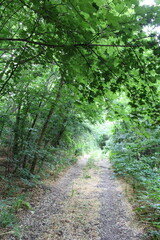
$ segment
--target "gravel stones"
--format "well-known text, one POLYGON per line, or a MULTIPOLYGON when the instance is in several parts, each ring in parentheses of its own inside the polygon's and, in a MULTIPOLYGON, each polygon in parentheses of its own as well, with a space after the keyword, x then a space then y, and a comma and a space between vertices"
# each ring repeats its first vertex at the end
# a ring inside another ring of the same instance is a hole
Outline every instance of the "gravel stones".
MULTIPOLYGON (((52 181, 47 186, 43 185, 43 189, 45 189, 45 194, 41 196, 40 201, 34 203, 35 208, 23 217, 21 222, 22 228, 22 233, 21 240, 141 240, 142 238, 143 232, 135 219, 135 217, 131 207, 125 196, 120 183, 114 176, 111 166, 107 159, 101 159, 97 164, 98 167, 89 169, 84 174, 84 168, 86 165, 89 155, 84 156, 62 176, 56 182, 52 181)), ((17 240, 18 238, 11 236, 6 236, 5 240, 17 240)))

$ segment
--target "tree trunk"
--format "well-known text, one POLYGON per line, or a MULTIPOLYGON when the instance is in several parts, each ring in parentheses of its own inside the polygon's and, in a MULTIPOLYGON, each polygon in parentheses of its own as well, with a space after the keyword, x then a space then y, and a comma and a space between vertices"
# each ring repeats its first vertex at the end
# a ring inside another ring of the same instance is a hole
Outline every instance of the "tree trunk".
MULTIPOLYGON (((36 115, 32 123, 31 128, 28 132, 26 139, 27 143, 28 146, 29 144, 30 138, 32 130, 34 127, 37 121, 39 114, 36 114, 36 115)), ((25 168, 26 167, 27 159, 27 154, 25 154, 23 160, 23 162, 22 167, 25 168)), ((40 102, 38 107, 40 108, 42 104, 42 101, 40 102)))
POLYGON ((20 134, 20 125, 19 127, 20 123, 20 115, 21 107, 22 103, 20 103, 18 107, 18 109, 16 119, 15 128, 14 132, 15 132, 14 136, 13 147, 13 156, 17 155, 18 151, 19 140, 20 134))
MULTIPOLYGON (((40 135, 40 136, 37 142, 37 146, 38 148, 40 147, 42 142, 48 126, 48 124, 51 118, 57 103, 60 97, 62 86, 63 88, 63 79, 61 78, 60 84, 58 90, 55 102, 52 103, 51 107, 46 120, 43 125, 40 135)), ((33 173, 36 165, 37 164, 38 156, 36 153, 35 155, 31 165, 30 172, 33 173)))
POLYGON ((65 118, 64 118, 62 126, 56 137, 54 141, 52 141, 52 145, 55 147, 58 146, 62 137, 64 132, 65 132, 66 126, 64 125, 67 121, 67 117, 65 118))
MULTIPOLYGON (((39 116, 39 114, 38 112, 35 116, 35 118, 34 118, 32 123, 31 126, 30 130, 28 132, 26 139, 26 141, 28 144, 29 145, 30 138, 32 130, 35 126, 36 123, 39 116)), ((43 100, 45 96, 47 91, 46 90, 46 89, 49 85, 50 82, 49 82, 54 73, 52 73, 47 80, 46 83, 42 98, 40 102, 39 103, 38 108, 39 110, 42 105, 43 101, 43 100)), ((24 168, 26 167, 27 159, 27 154, 25 154, 23 158, 23 162, 22 167, 24 168)))

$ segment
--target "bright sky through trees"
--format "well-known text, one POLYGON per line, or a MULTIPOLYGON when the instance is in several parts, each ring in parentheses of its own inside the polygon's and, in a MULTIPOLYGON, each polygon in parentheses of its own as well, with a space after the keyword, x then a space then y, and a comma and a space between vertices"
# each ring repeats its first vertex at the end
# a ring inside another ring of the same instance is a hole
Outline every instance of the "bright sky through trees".
MULTIPOLYGON (((160 33, 160 26, 158 27, 154 27, 154 28, 150 26, 146 26, 144 29, 145 32, 149 32, 149 33, 153 31, 157 31, 155 32, 160 33)), ((148 6, 156 5, 155 1, 153 0, 143 0, 140 5, 150 5, 148 6)))
POLYGON ((143 0, 141 4, 144 5, 151 5, 149 6, 154 5, 155 5, 155 1, 153 0, 144 0, 144 2, 143 0))

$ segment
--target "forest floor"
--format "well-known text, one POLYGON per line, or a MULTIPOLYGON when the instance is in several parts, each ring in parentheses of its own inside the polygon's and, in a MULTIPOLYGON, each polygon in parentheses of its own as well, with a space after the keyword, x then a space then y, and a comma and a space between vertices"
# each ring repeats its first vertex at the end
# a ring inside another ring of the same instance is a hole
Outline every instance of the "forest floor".
MULTIPOLYGON (((25 240, 139 240, 143 239, 143 227, 138 222, 132 209, 131 205, 127 199, 123 184, 116 178, 113 172, 109 161, 105 158, 98 157, 94 162, 90 155, 85 155, 79 159, 79 161, 69 169, 56 181, 51 178, 44 181, 42 192, 36 193, 36 197, 32 199, 32 203, 33 209, 21 217, 22 235, 20 239, 25 240)), ((6 236, 2 239, 9 240, 19 239, 11 235, 6 236)))

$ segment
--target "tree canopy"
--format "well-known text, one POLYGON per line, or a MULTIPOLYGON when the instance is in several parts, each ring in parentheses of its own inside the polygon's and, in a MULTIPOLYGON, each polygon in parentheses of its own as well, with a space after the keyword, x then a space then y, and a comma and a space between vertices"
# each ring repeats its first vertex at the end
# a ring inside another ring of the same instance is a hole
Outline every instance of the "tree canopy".
POLYGON ((10 91, 17 82, 23 81, 20 76, 22 71, 31 67, 35 72, 39 64, 45 69, 54 64, 58 66, 60 74, 66 84, 76 87, 78 95, 80 92, 88 102, 94 102, 97 96, 104 96, 106 103, 111 97, 112 93, 125 91, 134 112, 139 106, 145 109, 144 112, 152 112, 153 108, 158 105, 156 94, 156 85, 160 69, 159 66, 159 35, 155 33, 147 35, 142 29, 147 25, 158 26, 160 17, 160 11, 159 6, 140 6, 137 0, 122 1, 116 0, 108 2, 101 0, 95 2, 90 0, 86 1, 57 1, 53 0, 47 1, 39 1, 35 0, 29 1, 18 0, 16 1, 2 1, 1 6, 1 35, 0 39, 1 45, 1 68, 3 69, 2 76, 1 91, 2 95, 10 91))
MULTIPOLYGON (((77 0, 73 1, 67 0, 25 0, 6 1, 2 0, 0 5, 1 11, 0 34, 0 52, 1 56, 0 67, 2 71, 0 75, 1 113, 1 135, 5 129, 13 128, 12 145, 14 154, 17 154, 20 149, 24 151, 28 146, 28 142, 32 137, 38 147, 44 145, 55 123, 59 121, 59 136, 63 129, 60 125, 65 125, 70 114, 81 121, 86 118, 93 122, 100 118, 102 110, 107 111, 107 119, 132 119, 136 121, 148 121, 152 123, 160 122, 159 109, 159 80, 160 66, 159 43, 160 37, 157 32, 145 33, 144 26, 155 27, 159 25, 160 15, 160 8, 158 4, 154 6, 140 6, 139 0, 115 0, 107 2, 103 0, 94 1, 77 0)), ((37 157, 35 153, 31 169, 35 167, 37 157)), ((22 164, 25 166, 26 153, 22 164)))

